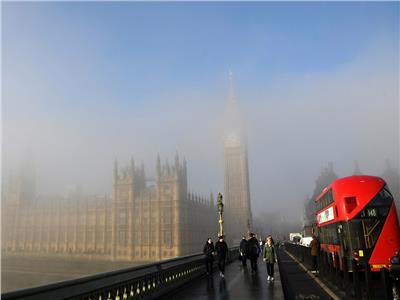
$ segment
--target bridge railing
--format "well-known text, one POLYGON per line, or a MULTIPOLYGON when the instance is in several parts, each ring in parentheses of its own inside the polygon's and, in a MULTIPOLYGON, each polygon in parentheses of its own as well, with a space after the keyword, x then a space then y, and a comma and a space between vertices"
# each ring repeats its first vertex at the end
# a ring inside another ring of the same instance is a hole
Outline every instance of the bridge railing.
MULTIPOLYGON (((345 259, 340 267, 338 254, 333 255, 325 252, 319 252, 318 259, 319 278, 328 285, 333 285, 347 295, 356 299, 393 299, 393 293, 397 293, 398 289, 398 284, 390 275, 386 268, 382 268, 380 272, 371 272, 369 264, 361 264, 354 260, 348 261, 345 259)), ((309 269, 313 268, 311 252, 310 248, 299 244, 285 243, 285 250, 301 262, 309 269)))
MULTIPOLYGON (((141 266, 103 273, 33 288, 6 293, 1 295, 1 299, 6 300, 17 299, 26 300, 30 299, 53 300, 74 300, 78 299, 83 300, 114 300, 137 299, 154 299, 168 293, 186 283, 205 274, 204 254, 195 254, 187 256, 171 259, 141 266)), ((227 264, 238 258, 238 247, 230 248, 227 257, 227 264)))

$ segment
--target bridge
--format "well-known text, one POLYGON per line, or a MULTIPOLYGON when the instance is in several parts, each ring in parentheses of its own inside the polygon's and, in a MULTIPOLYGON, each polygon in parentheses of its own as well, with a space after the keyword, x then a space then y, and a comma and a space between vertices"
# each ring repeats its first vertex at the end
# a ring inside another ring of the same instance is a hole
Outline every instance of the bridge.
POLYGON ((167 299, 393 299, 390 278, 385 268, 378 274, 371 274, 367 268, 351 273, 335 268, 329 258, 319 256, 319 274, 314 274, 309 271, 311 264, 311 258, 309 248, 299 245, 287 243, 278 247, 278 261, 275 272, 275 281, 269 283, 266 279, 266 271, 263 261, 258 259, 258 273, 251 273, 250 266, 242 267, 238 257, 238 247, 232 248, 228 252, 225 278, 220 278, 215 262, 213 274, 206 275, 203 254, 197 254, 158 262, 137 267, 129 268, 23 290, 2 294, 2 299, 39 299, 44 300, 73 299, 88 300, 167 299))

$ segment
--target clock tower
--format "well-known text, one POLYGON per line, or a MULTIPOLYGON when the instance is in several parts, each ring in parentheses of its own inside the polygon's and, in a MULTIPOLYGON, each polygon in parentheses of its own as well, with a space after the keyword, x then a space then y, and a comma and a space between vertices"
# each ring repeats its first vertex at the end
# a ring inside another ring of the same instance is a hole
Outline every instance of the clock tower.
POLYGON ((252 217, 250 201, 249 175, 248 166, 248 158, 247 145, 243 128, 242 119, 241 115, 239 111, 234 89, 232 71, 229 74, 229 84, 230 82, 228 101, 225 117, 224 150, 224 200, 225 204, 226 232, 228 240, 235 243, 240 241, 242 235, 246 235, 252 229, 252 217))

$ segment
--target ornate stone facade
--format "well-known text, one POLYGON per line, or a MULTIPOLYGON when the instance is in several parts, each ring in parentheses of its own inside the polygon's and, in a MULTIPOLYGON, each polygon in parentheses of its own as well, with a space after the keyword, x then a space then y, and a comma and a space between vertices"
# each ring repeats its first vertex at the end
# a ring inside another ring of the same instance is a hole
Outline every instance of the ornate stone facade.
POLYGON ((133 161, 123 169, 119 169, 115 161, 112 196, 100 196, 84 197, 81 192, 75 191, 64 197, 58 196, 35 196, 32 187, 32 180, 28 180, 22 176, 10 181, 2 190, 2 248, 3 254, 7 252, 90 256, 99 258, 131 261, 144 260, 152 261, 200 252, 207 237, 216 235, 218 229, 217 212, 212 195, 209 200, 188 192, 186 161, 180 162, 177 155, 172 166, 167 163, 162 166, 159 157, 157 161, 156 178, 150 184, 146 179, 144 167, 136 168, 133 161))

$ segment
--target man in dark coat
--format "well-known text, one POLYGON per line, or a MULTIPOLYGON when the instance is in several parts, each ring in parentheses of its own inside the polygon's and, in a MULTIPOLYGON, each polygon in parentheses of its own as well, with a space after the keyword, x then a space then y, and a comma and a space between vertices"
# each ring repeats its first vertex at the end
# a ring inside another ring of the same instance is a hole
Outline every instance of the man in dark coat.
POLYGON ((242 263, 243 267, 245 267, 247 266, 246 262, 247 258, 247 241, 245 236, 243 236, 239 246, 239 250, 240 256, 242 263))
POLYGON ((223 279, 224 277, 225 261, 228 250, 228 247, 225 241, 223 236, 220 236, 218 240, 215 245, 215 250, 217 255, 218 261, 218 266, 220 271, 220 275, 223 279))
POLYGON ((318 271, 318 267, 317 260, 319 249, 319 243, 317 238, 314 234, 312 237, 313 238, 310 244, 311 253, 313 265, 313 268, 312 273, 316 273, 318 271))
POLYGON ((251 269, 252 273, 255 272, 257 272, 257 260, 259 256, 261 251, 259 243, 254 233, 250 233, 250 237, 247 243, 247 249, 248 258, 250 259, 251 263, 251 269))
POLYGON ((208 238, 208 239, 203 249, 203 252, 205 256, 206 269, 207 275, 212 273, 213 271, 213 265, 214 257, 213 257, 215 249, 214 250, 214 245, 211 238, 208 238))

